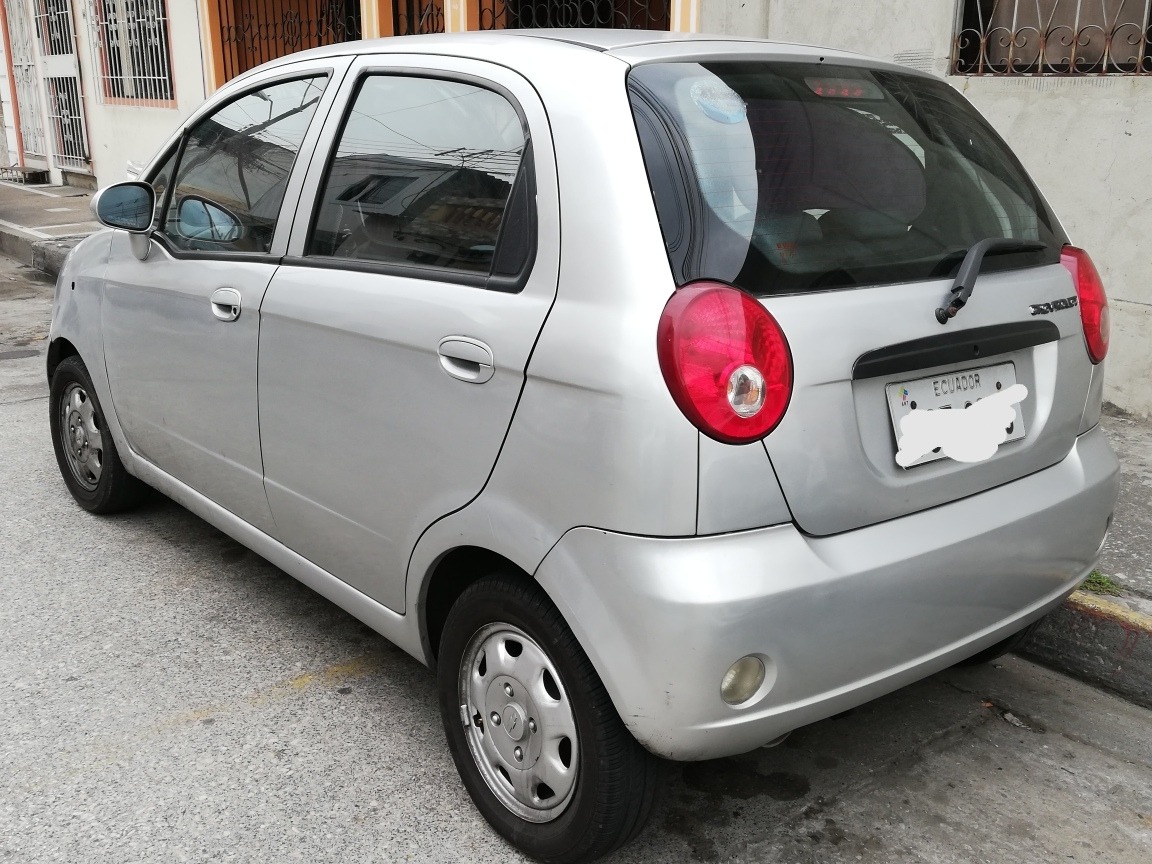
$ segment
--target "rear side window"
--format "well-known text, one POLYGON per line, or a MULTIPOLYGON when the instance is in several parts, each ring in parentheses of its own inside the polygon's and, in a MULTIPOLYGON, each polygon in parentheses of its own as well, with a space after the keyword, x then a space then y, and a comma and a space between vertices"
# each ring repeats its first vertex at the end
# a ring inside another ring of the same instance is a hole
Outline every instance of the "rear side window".
POLYGON ((984 270, 1057 263, 1064 238, 1047 206, 1012 153, 980 116, 944 82, 906 74, 818 64, 720 62, 651 64, 635 68, 629 75, 629 89, 639 136, 669 256, 678 284, 706 277, 729 282, 757 294, 785 293, 946 277, 955 272, 969 246, 990 236, 1043 242, 1041 251, 989 256, 984 270))
POLYGON ((326 174, 307 250, 309 255, 408 267, 427 267, 479 275, 509 275, 518 272, 526 254, 523 210, 529 203, 525 195, 513 195, 513 188, 525 189, 527 137, 519 114, 503 94, 461 81, 394 75, 375 75, 364 78, 343 128, 326 174))

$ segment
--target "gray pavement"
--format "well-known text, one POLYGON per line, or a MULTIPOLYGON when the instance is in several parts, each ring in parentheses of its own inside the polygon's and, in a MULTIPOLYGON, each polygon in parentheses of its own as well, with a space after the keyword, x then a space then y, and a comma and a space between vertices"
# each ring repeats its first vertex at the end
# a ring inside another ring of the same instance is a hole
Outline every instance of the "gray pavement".
POLYGON ((13 228, 38 239, 50 239, 91 233, 101 226, 94 219, 89 206, 92 191, 70 186, 32 186, 0 181, 0 225, 13 228))
POLYGON ((0 181, 0 252, 24 264, 32 265, 55 276, 70 249, 81 237, 101 228, 90 212, 91 191, 68 186, 34 186, 0 181))
MULTIPOLYGON (((16 356, 1 345, 0 392, 0 763, 0 862, 269 861, 522 861, 479 819, 456 777, 439 729, 432 674, 340 610, 178 506, 157 496, 139 513, 111 518, 92 517, 71 503, 50 451, 42 359, 16 356)), ((996 665, 944 673, 844 715, 798 730, 783 746, 731 759, 670 768, 667 790, 648 831, 611 861, 634 862, 1143 862, 1152 848, 1152 712, 1017 658, 996 665)), ((37 303, 36 296, 0 304, 0 323, 21 303, 37 303)))
POLYGON ((1111 445, 1122 463, 1121 489, 1112 531, 1099 563, 1099 569, 1125 587, 1152 601, 1152 423, 1145 422, 1111 406, 1106 406, 1107 414, 1104 421, 1111 445))
POLYGON ((29 265, 19 263, 0 254, 0 353, 40 351, 48 335, 54 287, 53 278, 29 265))

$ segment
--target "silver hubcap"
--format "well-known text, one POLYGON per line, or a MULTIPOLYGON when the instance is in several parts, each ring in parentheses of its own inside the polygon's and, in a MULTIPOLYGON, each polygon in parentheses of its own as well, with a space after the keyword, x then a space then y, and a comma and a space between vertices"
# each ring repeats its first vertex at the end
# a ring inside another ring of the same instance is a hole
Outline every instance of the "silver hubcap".
POLYGON ((76 384, 70 384, 65 391, 60 406, 61 421, 60 432, 62 448, 75 479, 86 489, 95 490, 101 476, 103 456, 102 432, 98 426, 92 401, 84 389, 76 384))
POLYGON ((496 797, 513 813, 529 822, 542 823, 558 818, 571 801, 579 765, 575 720, 568 696, 551 661, 540 646, 521 630, 509 624, 493 623, 477 631, 468 643, 459 672, 458 693, 467 744, 482 777, 496 797))

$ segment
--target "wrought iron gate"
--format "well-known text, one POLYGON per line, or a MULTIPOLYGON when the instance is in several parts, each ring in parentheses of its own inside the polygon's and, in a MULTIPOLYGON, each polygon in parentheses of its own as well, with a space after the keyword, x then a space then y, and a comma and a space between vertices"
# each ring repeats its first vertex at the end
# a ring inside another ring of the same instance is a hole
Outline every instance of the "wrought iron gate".
POLYGON ((19 127, 22 140, 25 162, 44 162, 46 167, 47 149, 44 132, 39 80, 36 66, 34 21, 27 4, 24 0, 6 4, 11 53, 11 59, 19 117, 19 127))
POLYGON ((53 161, 61 168, 88 170, 90 165, 82 92, 80 84, 71 0, 38 0, 35 18, 47 99, 48 118, 52 134, 50 145, 53 161))
POLYGON ((526 28, 576 27, 581 28, 599 27, 625 29, 646 29, 669 30, 671 0, 551 0, 479 0, 479 30, 526 28))
POLYGON ((361 9, 359 0, 218 0, 220 18, 224 79, 228 80, 257 65, 299 50, 353 40, 361 39, 361 9))
POLYGON ((441 0, 393 0, 393 34, 398 35, 412 35, 444 32, 444 18, 441 0))

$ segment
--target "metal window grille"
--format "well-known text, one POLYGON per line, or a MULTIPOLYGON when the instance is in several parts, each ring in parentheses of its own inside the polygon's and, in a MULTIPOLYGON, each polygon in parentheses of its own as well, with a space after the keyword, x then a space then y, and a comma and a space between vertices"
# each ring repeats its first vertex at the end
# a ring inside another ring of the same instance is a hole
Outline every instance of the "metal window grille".
POLYGON ((73 76, 60 77, 50 77, 46 79, 48 98, 48 115, 55 134, 56 150, 53 154, 55 160, 60 167, 68 168, 87 169, 89 161, 79 85, 79 80, 73 76))
POLYGON ((264 62, 304 49, 360 39, 362 30, 360 0, 215 0, 219 5, 224 78, 228 80, 264 62))
POLYGON ((444 32, 444 19, 442 3, 438 0, 393 0, 393 34, 398 35, 408 35, 444 32))
POLYGON ((1152 0, 964 0, 953 51, 952 73, 964 75, 1017 75, 1152 74, 1152 0))
POLYGON ((671 0, 564 0, 549 2, 538 0, 479 0, 479 30, 522 28, 576 27, 581 28, 601 27, 623 29, 646 29, 669 30, 671 0))
POLYGON ((75 52, 71 18, 71 0, 42 0, 38 3, 37 20, 37 30, 41 45, 41 53, 46 56, 70 55, 75 52))
POLYGON ((87 18, 93 51, 94 75, 99 85, 96 89, 98 100, 103 103, 125 101, 136 103, 166 105, 174 99, 168 11, 166 0, 90 0, 87 18))

